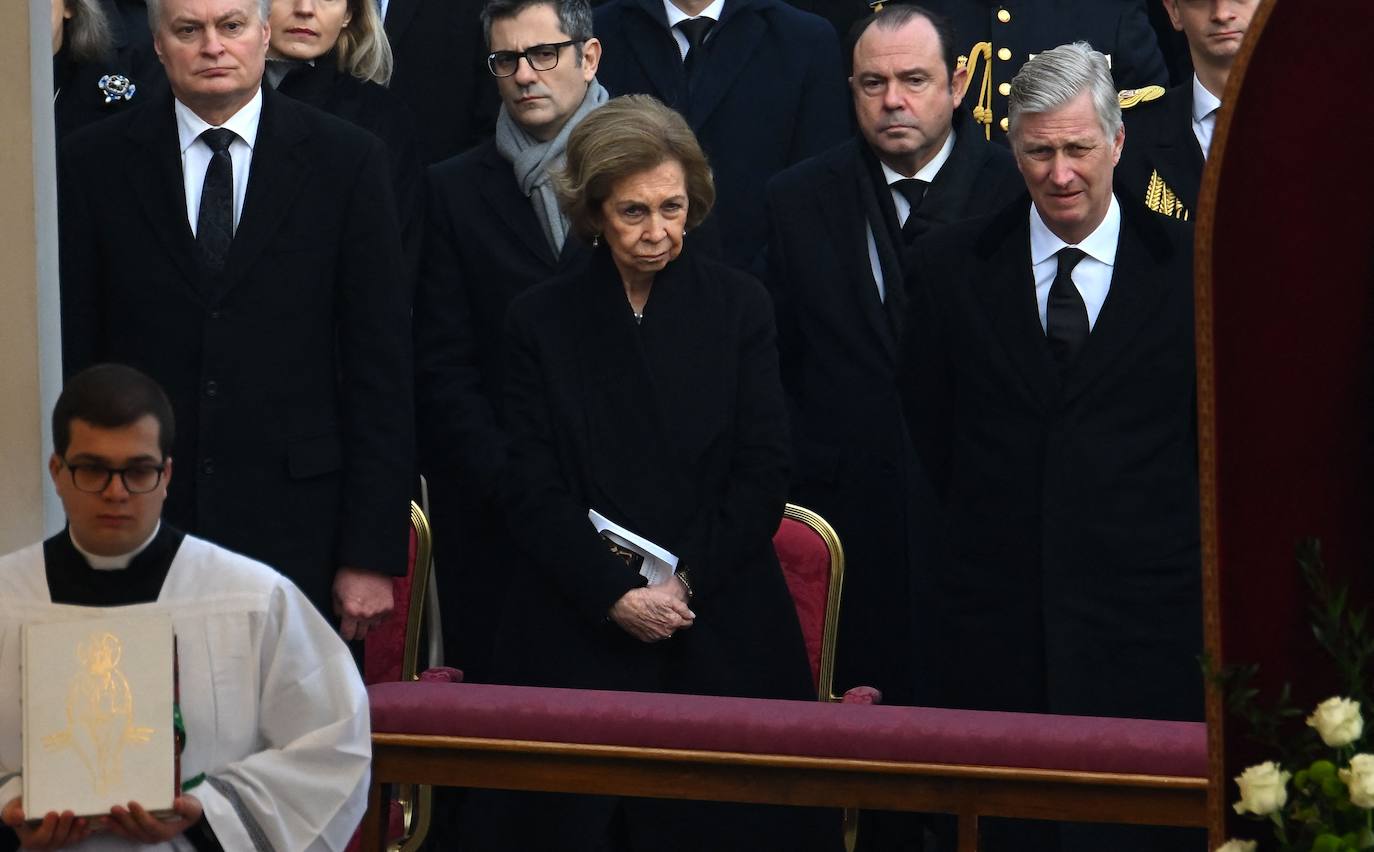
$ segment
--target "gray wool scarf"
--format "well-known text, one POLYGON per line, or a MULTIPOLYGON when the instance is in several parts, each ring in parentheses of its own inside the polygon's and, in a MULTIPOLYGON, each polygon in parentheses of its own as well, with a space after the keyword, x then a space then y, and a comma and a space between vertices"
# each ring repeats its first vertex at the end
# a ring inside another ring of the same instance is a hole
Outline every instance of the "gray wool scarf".
POLYGON ((505 104, 501 107, 495 127, 495 144, 499 153, 512 164, 517 182, 521 190, 530 200, 555 256, 560 256, 569 227, 568 221, 561 211, 549 175, 550 170, 562 166, 568 138, 574 127, 593 110, 610 99, 607 92, 594 77, 590 83, 581 104, 552 140, 541 142, 532 137, 511 118, 505 104))

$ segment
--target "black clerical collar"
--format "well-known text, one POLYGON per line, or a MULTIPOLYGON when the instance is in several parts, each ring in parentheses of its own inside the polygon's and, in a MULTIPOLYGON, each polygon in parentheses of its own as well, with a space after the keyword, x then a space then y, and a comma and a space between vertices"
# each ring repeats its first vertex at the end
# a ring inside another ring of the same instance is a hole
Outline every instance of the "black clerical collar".
POLYGON ((117 606, 151 602, 157 599, 172 561, 178 551, 185 534, 163 521, 151 542, 131 560, 126 568, 117 570, 94 570, 73 543, 70 532, 66 529, 44 542, 45 571, 51 599, 54 603, 87 606, 117 606))

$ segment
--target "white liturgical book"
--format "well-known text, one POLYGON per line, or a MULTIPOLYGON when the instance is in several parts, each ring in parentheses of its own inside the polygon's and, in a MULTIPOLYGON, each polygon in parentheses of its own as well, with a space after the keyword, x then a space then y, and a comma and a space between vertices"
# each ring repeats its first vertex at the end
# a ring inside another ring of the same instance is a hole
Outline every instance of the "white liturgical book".
POLYGON ((137 802, 153 813, 169 812, 177 792, 174 719, 174 633, 169 616, 146 613, 142 615, 27 624, 22 627, 23 805, 27 816, 70 810, 79 816, 107 814, 112 806, 137 802))

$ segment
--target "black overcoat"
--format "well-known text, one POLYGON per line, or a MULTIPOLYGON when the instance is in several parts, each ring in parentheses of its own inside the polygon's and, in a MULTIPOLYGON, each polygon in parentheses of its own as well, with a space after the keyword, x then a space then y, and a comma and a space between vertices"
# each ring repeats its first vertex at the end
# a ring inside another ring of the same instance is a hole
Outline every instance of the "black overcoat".
MULTIPOLYGON (((837 657, 837 688, 871 684, 883 690, 887 704, 916 701, 909 577, 935 521, 925 477, 913 464, 896 381, 899 347, 894 311, 902 302, 902 238, 884 226, 888 215, 896 222, 889 195, 871 175, 876 166, 861 140, 855 139, 780 173, 770 182, 768 282, 778 316, 780 364, 791 416, 795 463, 791 499, 822 514, 837 530, 846 551, 846 573, 837 657), (869 257, 868 236, 871 221, 884 273, 887 301, 880 300, 869 257)), ((1001 208, 1024 189, 1009 153, 970 130, 962 120, 953 150, 929 188, 916 214, 921 232, 1001 208)))
POLYGON ((647 92, 682 113, 696 134, 713 168, 718 196, 713 218, 719 219, 725 260, 737 266, 750 267, 761 257, 767 237, 764 203, 766 181, 778 171, 840 143, 850 132, 848 96, 836 33, 823 19, 788 6, 780 0, 731 0, 702 48, 699 77, 689 93, 678 46, 669 30, 662 0, 617 0, 595 9, 595 33, 605 47, 597 77, 612 95, 647 92))
POLYGON ((333 573, 342 564, 394 574, 404 572, 413 452, 410 292, 398 275, 402 254, 385 148, 373 135, 266 88, 243 211, 223 273, 209 273, 188 224, 176 125, 170 96, 74 133, 63 147, 60 174, 62 328, 65 373, 107 360, 128 363, 157 379, 171 397, 177 421, 175 473, 165 510, 168 522, 281 569, 328 614, 333 573))
POLYGON ((470 679, 485 681, 491 678, 491 650, 510 573, 496 568, 508 557, 509 540, 496 499, 506 458, 506 433, 499 425, 502 379, 502 331, 510 300, 528 288, 583 263, 591 251, 570 234, 559 257, 554 256, 528 198, 519 189, 511 165, 489 140, 468 152, 429 168, 425 247, 415 312, 417 421, 422 471, 429 482, 447 661, 462 668, 470 679))
POLYGON ((641 324, 636 323, 607 249, 598 251, 583 271, 542 284, 516 299, 509 312, 504 414, 512 443, 504 493, 514 540, 506 569, 516 573, 496 655, 505 678, 515 683, 804 699, 814 694, 796 616, 770 541, 781 519, 788 474, 787 414, 778 377, 772 309, 765 289, 750 277, 692 253, 690 246, 656 278, 641 324), (643 644, 606 619, 612 604, 644 580, 610 552, 587 519, 590 508, 678 554, 691 571, 696 623, 663 643, 643 644))
POLYGON ((914 300, 904 357, 903 387, 916 446, 934 473, 944 505, 947 556, 922 577, 929 634, 926 647, 939 666, 940 703, 966 708, 1173 719, 1202 718, 1199 522, 1196 446, 1191 234, 1185 227, 1122 201, 1122 225, 1109 295, 1081 355, 1061 379, 1039 322, 1029 257, 1028 200, 1023 199, 992 218, 951 227, 919 250, 923 299, 914 300))

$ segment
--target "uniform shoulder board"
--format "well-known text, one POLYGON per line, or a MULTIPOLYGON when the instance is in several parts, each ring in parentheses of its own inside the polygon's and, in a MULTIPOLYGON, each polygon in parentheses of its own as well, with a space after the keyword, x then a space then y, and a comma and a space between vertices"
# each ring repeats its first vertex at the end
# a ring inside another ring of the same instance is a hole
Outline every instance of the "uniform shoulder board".
POLYGON ((1145 87, 1121 90, 1118 94, 1119 104, 1122 109, 1129 109, 1139 104, 1155 100, 1163 96, 1166 91, 1161 85, 1151 85, 1145 87))

